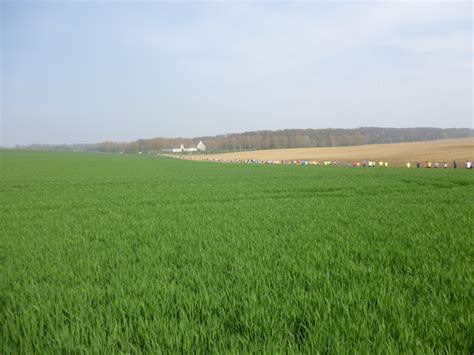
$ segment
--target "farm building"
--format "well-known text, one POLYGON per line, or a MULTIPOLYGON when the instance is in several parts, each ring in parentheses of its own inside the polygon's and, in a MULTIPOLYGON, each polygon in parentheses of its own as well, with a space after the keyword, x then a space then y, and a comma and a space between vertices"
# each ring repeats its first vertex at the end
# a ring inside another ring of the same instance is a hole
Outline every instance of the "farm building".
POLYGON ((197 146, 197 150, 200 151, 205 151, 206 149, 206 147, 202 141, 200 141, 197 146))
POLYGON ((196 147, 192 147, 186 148, 185 149, 184 144, 181 144, 179 148, 173 148, 163 149, 164 152, 179 153, 188 152, 192 152, 205 151, 206 149, 206 147, 202 141, 200 141, 197 145, 196 147))

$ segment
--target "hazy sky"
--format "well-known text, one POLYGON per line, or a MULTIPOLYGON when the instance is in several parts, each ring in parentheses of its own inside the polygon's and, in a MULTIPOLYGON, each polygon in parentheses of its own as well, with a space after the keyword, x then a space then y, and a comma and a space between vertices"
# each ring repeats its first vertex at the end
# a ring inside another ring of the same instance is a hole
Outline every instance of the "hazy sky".
POLYGON ((2 1, 1 14, 1 106, 2 145, 41 143, 86 143, 106 140, 127 141, 158 136, 197 136, 265 129, 377 126, 392 127, 436 126, 441 127, 473 127, 473 45, 472 41, 473 7, 470 1, 404 2, 268 2, 196 3, 87 1, 63 2, 40 2, 2 1))

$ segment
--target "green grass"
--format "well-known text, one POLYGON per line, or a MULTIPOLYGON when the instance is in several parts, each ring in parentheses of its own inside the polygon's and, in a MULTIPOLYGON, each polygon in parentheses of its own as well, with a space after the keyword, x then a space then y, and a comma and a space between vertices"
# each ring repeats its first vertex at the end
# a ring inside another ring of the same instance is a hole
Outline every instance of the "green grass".
POLYGON ((0 353, 33 353, 84 352, 101 353, 178 352, 221 353, 235 352, 372 353, 442 352, 467 353, 474 351, 474 265, 473 212, 474 174, 470 170, 400 169, 233 165, 163 159, 150 156, 0 151, 0 353))

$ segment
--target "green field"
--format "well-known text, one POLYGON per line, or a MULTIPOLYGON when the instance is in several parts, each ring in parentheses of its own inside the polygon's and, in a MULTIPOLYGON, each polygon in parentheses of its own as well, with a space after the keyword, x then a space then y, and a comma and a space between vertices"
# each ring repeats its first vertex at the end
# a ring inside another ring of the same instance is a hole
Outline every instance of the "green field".
POLYGON ((174 352, 221 353, 236 352, 281 353, 366 353, 435 352, 468 353, 474 351, 474 304, 473 171, 462 169, 380 169, 222 164, 162 159, 153 156, 0 151, 0 353, 105 353, 174 352))

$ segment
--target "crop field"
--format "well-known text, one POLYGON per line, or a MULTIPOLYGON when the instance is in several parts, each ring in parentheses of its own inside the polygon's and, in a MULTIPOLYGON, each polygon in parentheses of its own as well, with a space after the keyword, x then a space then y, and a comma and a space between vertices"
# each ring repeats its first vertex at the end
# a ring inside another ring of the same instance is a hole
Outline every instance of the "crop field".
POLYGON ((418 161, 422 163, 429 161, 448 162, 451 166, 453 159, 464 164, 466 160, 472 159, 474 150, 474 137, 469 138, 449 139, 430 141, 384 144, 371 144, 356 146, 279 149, 248 151, 196 156, 188 156, 188 158, 195 159, 210 159, 214 158, 227 159, 240 159, 277 160, 321 160, 356 161, 373 160, 377 161, 381 160, 390 162, 390 166, 405 166, 406 162, 414 163, 418 161))
POLYGON ((474 174, 466 169, 353 169, 345 167, 324 167, 216 164, 146 156, 48 152, 0 151, 0 353, 221 353, 240 352, 263 353, 472 353, 474 349, 474 257, 473 218, 474 174))

